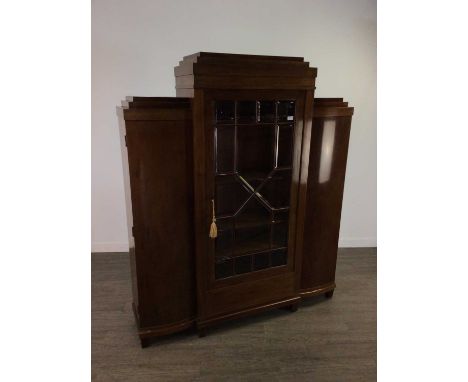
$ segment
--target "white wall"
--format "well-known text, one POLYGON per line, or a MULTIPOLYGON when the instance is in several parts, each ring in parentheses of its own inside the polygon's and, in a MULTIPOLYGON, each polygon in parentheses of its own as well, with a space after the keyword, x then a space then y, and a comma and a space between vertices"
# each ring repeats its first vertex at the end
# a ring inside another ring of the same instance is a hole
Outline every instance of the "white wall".
POLYGON ((376 246, 376 0, 231 0, 227 1, 215 0, 179 1, 173 0, 92 0, 92 251, 125 251, 127 247, 123 185, 117 121, 115 108, 126 95, 151 96, 175 96, 173 68, 183 56, 200 51, 295 56, 302 56, 318 69, 316 97, 343 97, 355 107, 349 153, 340 238, 340 246, 376 246))

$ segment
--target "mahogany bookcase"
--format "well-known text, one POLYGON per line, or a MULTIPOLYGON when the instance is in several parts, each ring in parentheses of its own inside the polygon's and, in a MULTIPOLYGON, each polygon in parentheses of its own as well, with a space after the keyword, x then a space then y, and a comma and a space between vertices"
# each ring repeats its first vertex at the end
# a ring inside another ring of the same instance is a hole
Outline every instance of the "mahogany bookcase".
POLYGON ((268 309, 286 307, 294 311, 303 298, 319 294, 331 297, 335 288, 335 273, 342 200, 349 138, 353 109, 341 98, 314 98, 316 70, 301 58, 212 53, 201 52, 184 58, 174 70, 177 97, 128 97, 118 109, 123 163, 134 310, 142 346, 147 346, 149 338, 170 334, 195 326, 202 337, 206 328, 223 321, 258 313, 268 309))

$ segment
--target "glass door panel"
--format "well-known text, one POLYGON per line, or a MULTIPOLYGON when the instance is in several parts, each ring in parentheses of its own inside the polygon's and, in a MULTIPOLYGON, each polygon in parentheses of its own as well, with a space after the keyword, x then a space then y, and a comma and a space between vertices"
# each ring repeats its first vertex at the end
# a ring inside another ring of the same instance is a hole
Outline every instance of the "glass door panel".
POLYGON ((284 266, 287 262, 287 254, 292 164, 295 122, 295 102, 290 100, 221 100, 215 102, 214 144, 215 152, 215 212, 218 228, 218 235, 215 241, 215 278, 220 279, 279 266, 284 266))
POLYGON ((231 125, 225 125, 227 126, 220 125, 216 130, 216 150, 219 154, 216 164, 216 169, 217 173, 229 173, 234 171, 234 148, 233 144, 235 137, 235 127, 231 125))
POLYGON ((264 125, 260 123, 255 125, 241 125, 237 126, 237 138, 236 136, 238 150, 237 157, 237 171, 239 175, 245 178, 252 183, 254 187, 260 183, 274 168, 275 132, 275 126, 271 124, 264 125))

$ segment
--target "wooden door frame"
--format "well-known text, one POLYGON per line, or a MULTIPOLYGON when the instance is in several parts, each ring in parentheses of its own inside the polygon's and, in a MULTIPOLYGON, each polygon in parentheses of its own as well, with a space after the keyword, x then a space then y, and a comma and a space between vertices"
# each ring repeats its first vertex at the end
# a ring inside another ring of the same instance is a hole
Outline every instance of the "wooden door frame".
MULTIPOLYGON (((214 90, 194 89, 193 111, 194 175, 194 210, 197 299, 198 315, 200 324, 213 317, 207 304, 207 293, 217 288, 226 288, 244 283, 253 283, 262 279, 273 279, 278 275, 288 272, 292 274, 294 286, 294 293, 290 296, 283 296, 288 300, 299 296, 298 291, 300 282, 302 259, 302 245, 304 225, 305 198, 306 194, 310 137, 312 122, 313 90, 214 90), (293 159, 292 184, 291 205, 294 205, 294 216, 290 217, 288 245, 288 258, 287 265, 236 276, 222 280, 214 281, 214 269, 209 269, 214 263, 214 253, 212 240, 207 236, 211 219, 211 208, 210 201, 214 193, 214 183, 212 175, 212 169, 213 145, 210 141, 213 127, 209 104, 213 99, 228 99, 294 99, 301 110, 296 112, 293 159)), ((271 301, 269 305, 277 303, 271 301)))

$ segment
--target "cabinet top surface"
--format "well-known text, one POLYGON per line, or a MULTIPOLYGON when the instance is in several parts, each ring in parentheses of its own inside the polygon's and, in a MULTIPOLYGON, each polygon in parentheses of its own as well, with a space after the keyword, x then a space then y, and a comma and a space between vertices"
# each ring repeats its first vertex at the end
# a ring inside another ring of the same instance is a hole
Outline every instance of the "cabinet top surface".
POLYGON ((283 89, 313 89, 315 85, 315 79, 317 75, 317 69, 312 67, 301 57, 274 56, 224 53, 199 52, 184 57, 174 69, 176 80, 176 89, 283 89))
POLYGON ((266 55, 238 54, 227 53, 209 52, 198 52, 193 54, 182 57, 184 62, 197 62, 204 59, 218 59, 219 61, 232 60, 241 60, 248 61, 254 60, 277 61, 305 62, 303 57, 274 56, 266 55))

